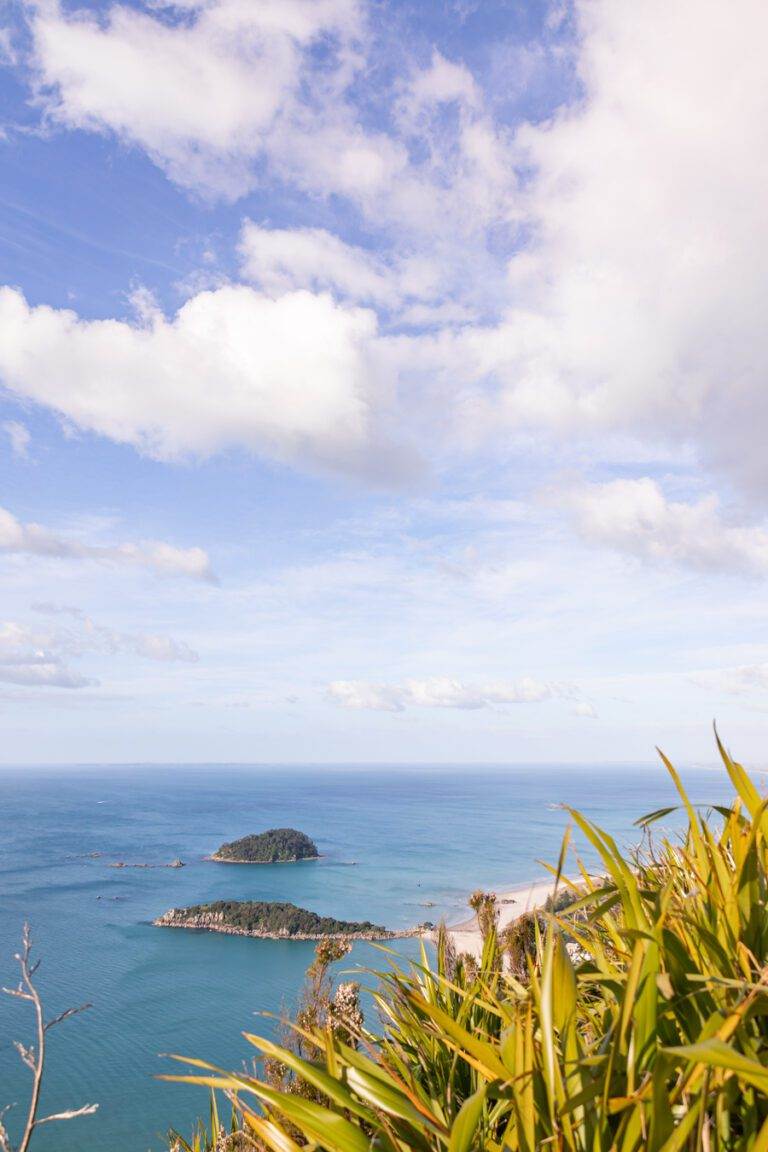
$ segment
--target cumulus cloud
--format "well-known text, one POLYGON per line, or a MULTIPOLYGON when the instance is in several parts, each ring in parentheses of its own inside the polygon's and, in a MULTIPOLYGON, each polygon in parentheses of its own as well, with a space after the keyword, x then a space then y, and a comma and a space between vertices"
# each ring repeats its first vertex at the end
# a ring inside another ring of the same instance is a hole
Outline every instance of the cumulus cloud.
POLYGON ((542 124, 521 126, 516 135, 516 153, 532 174, 520 207, 532 237, 510 260, 505 315, 500 325, 433 346, 434 362, 477 382, 478 393, 471 411, 481 424, 544 426, 566 435, 622 430, 659 439, 694 442, 708 461, 726 467, 743 482, 766 488, 768 464, 761 431, 768 417, 768 338, 764 322, 768 269, 760 254, 768 243, 768 198, 756 192, 768 186, 768 158, 763 129, 768 113, 762 46, 768 33, 768 8, 759 0, 744 0, 736 19, 714 0, 698 4, 694 21, 688 0, 583 0, 577 3, 579 99, 542 124), (484 388, 490 376, 501 387, 489 402, 484 388))
POLYGON ((369 206, 407 166, 407 153, 402 144, 363 125, 346 93, 363 68, 364 5, 357 0, 288 0, 277 5, 227 0, 201 0, 187 4, 147 2, 142 8, 117 2, 100 18, 86 9, 68 11, 56 0, 27 8, 33 47, 31 62, 36 98, 49 124, 118 136, 121 141, 142 148, 175 183, 210 198, 236 199, 271 179, 283 180, 315 195, 343 195, 369 206))
POLYGON ((164 461, 204 455, 233 447, 251 449, 278 460, 360 474, 408 466, 407 454, 392 451, 382 430, 388 392, 369 353, 377 327, 373 312, 339 305, 329 296, 296 291, 274 300, 246 286, 229 286, 195 295, 170 320, 142 299, 141 315, 133 322, 113 320, 85 321, 69 310, 29 306, 20 291, 0 288, 0 380, 10 392, 48 406, 79 427, 102 434, 164 461))
POLYGON ((563 71, 553 88, 578 96, 534 123, 506 125, 492 114, 496 105, 463 62, 440 55, 375 89, 386 131, 371 131, 355 83, 380 46, 366 26, 364 5, 348 0, 247 5, 231 0, 171 6, 114 4, 100 17, 51 2, 29 9, 39 96, 51 123, 114 134, 143 148, 174 179, 198 190, 234 195, 260 181, 286 184, 306 198, 350 196, 376 230, 378 256, 319 228, 245 227, 241 243, 244 274, 262 289, 230 288, 196 295, 170 321, 155 314, 142 327, 113 321, 87 323, 66 312, 29 308, 8 289, 0 307, 0 373, 11 391, 58 409, 68 420, 166 459, 243 444, 281 460, 328 464, 353 472, 370 453, 373 394, 398 389, 405 405, 391 418, 403 429, 428 429, 430 443, 485 445, 522 429, 601 442, 608 433, 676 444, 758 492, 768 486, 768 460, 759 431, 768 420, 768 341, 764 321, 768 268, 760 256, 768 241, 768 151, 763 144, 768 101, 761 48, 768 34, 768 8, 759 0, 744 0, 735 20, 714 0, 703 0, 691 21, 689 0, 575 0, 574 43, 565 35, 554 54, 563 71), (385 311, 395 307, 402 325, 434 330, 374 341, 375 317, 314 295, 325 290, 385 311))
POLYGON ((179 548, 164 542, 156 541, 110 545, 95 545, 55 534, 35 523, 22 524, 9 510, 0 507, 0 553, 33 555, 80 560, 89 560, 116 565, 134 565, 147 568, 161 575, 181 575, 210 582, 215 580, 206 551, 197 547, 179 548))
POLYGON ((467 710, 476 710, 496 705, 521 704, 535 704, 556 698, 574 699, 579 690, 573 685, 544 682, 527 677, 514 681, 479 684, 461 681, 447 677, 435 677, 421 680, 409 679, 399 684, 380 684, 363 681, 336 681, 329 684, 328 692, 332 700, 347 708, 401 712, 410 707, 437 707, 467 710))
POLYGON ((221 0, 181 4, 113 4, 101 18, 85 8, 67 11, 57 0, 28 7, 35 93, 49 124, 111 134, 142 149, 176 182, 203 195, 235 198, 275 178, 314 196, 342 196, 353 201, 376 224, 449 233, 459 224, 469 234, 493 216, 509 217, 502 193, 515 183, 503 133, 484 111, 480 90, 465 66, 436 53, 428 67, 413 69, 406 81, 386 85, 378 100, 391 108, 389 131, 373 129, 355 88, 380 49, 365 0, 292 0, 278 5, 221 0), (448 133, 443 112, 447 104, 461 109, 461 123, 448 133))
POLYGON ((724 520, 717 497, 710 495, 691 503, 668 500, 657 482, 649 478, 633 480, 617 480, 603 484, 585 485, 558 497, 563 507, 570 509, 579 533, 589 541, 651 561, 684 565, 706 572, 736 572, 759 576, 768 576, 768 530, 758 526, 731 526, 724 520))
MULTIPOLYGON (((314 70, 311 50, 322 38, 326 47, 336 42, 336 69, 340 79, 348 70, 359 20, 356 0, 285 0, 279 4, 244 4, 239 0, 150 4, 147 10, 116 3, 101 18, 85 9, 69 13, 55 0, 29 9, 38 93, 50 121, 72 128, 113 133, 124 141, 142 147, 178 184, 227 197, 240 195, 259 181, 258 164, 273 139, 311 110, 301 96, 314 70), (168 20, 175 10, 183 19, 168 20)), ((322 68, 318 67, 318 86, 323 84, 322 68)))
POLYGON ((443 294, 445 269, 439 260, 423 254, 396 254, 387 258, 380 254, 345 242, 323 228, 271 228, 246 220, 241 231, 238 247, 243 277, 274 298, 297 289, 332 293, 335 297, 367 305, 388 313, 396 324, 426 326, 465 321, 474 315, 466 305, 445 299, 443 294))
POLYGON ((241 233, 239 247, 244 277, 271 295, 279 295, 298 288, 305 288, 315 291, 329 289, 344 297, 387 305, 396 301, 398 295, 391 273, 379 257, 358 247, 347 244, 327 230, 315 228, 280 229, 261 226, 246 220, 241 233))

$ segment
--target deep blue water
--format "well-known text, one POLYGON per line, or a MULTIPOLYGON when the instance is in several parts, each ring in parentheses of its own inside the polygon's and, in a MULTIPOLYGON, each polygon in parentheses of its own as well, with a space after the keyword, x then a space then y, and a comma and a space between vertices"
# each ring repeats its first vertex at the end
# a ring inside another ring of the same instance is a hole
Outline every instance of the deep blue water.
MULTIPOLYGON (((0 984, 14 981, 13 956, 25 918, 30 921, 42 965, 38 980, 50 1013, 89 1000, 94 1008, 51 1032, 44 1112, 98 1101, 97 1115, 39 1129, 34 1152, 143 1152, 163 1148, 161 1135, 172 1124, 187 1132, 208 1106, 204 1090, 159 1083, 153 1076, 169 1069, 163 1051, 198 1056, 235 1068, 252 1054, 240 1031, 272 1028, 252 1014, 290 1007, 312 955, 312 943, 263 941, 153 928, 148 921, 169 907, 224 898, 289 900, 320 913, 405 927, 423 919, 463 918, 467 893, 478 887, 508 887, 543 875, 540 859, 555 861, 567 817, 555 804, 572 804, 628 843, 636 840, 635 817, 675 800, 665 772, 644 768, 410 768, 345 770, 218 767, 0 769, 0 984), (324 859, 297 865, 224 866, 201 860, 223 841, 274 826, 296 826, 316 839, 324 859), (112 870, 110 860, 167 863, 178 855, 188 863, 184 869, 112 870)), ((31 1013, 27 1005, 5 998, 0 1003, 0 1103, 26 1100, 27 1077, 11 1045, 14 1038, 31 1039, 31 1013)), ((731 795, 725 773, 689 772, 684 778, 695 801, 720 803, 731 795)), ((381 966, 381 953, 359 944, 350 961, 381 966)), ((12 1135, 21 1107, 7 1117, 12 1135)), ((413 954, 413 942, 403 942, 400 951, 413 954)))

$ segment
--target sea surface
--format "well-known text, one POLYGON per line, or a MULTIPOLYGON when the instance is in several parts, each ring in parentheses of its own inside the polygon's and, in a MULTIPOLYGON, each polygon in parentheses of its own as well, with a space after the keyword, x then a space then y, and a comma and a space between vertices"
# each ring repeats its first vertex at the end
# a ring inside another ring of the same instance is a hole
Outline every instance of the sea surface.
MULTIPOLYGON (((34 1152, 144 1152, 166 1148, 162 1135, 172 1126, 189 1135, 196 1117, 207 1112, 206 1089, 158 1082, 156 1074, 175 1070, 162 1052, 200 1057, 234 1070, 253 1054, 241 1031, 274 1032, 274 1022, 253 1014, 290 1009, 313 953, 312 943, 256 940, 152 927, 151 919, 171 907, 220 899, 287 900, 320 913, 403 928, 427 919, 457 921, 467 916, 466 897, 474 888, 508 888, 546 875, 540 860, 555 862, 568 817, 559 805, 573 805, 628 844, 638 841, 635 818, 676 800, 664 770, 627 766, 595 770, 584 767, 436 768, 134 767, 105 767, 76 769, 0 768, 0 985, 15 982, 13 958, 25 919, 30 922, 41 967, 37 978, 50 1015, 89 1000, 93 1007, 51 1031, 43 1112, 98 1102, 96 1115, 39 1129, 34 1152), (236 866, 203 861, 222 841, 281 825, 299 828, 317 841, 323 859, 294 865, 236 866), (113 860, 160 865, 177 857, 187 862, 185 869, 113 869, 113 860)), ((29 1074, 20 1064, 12 1041, 33 1039, 30 1006, 4 996, 0 1002, 0 1104, 20 1102, 5 1118, 13 1136, 26 1103, 29 1074)), ((694 801, 720 804, 732 795, 724 772, 690 771, 684 777, 694 801)), ((358 944, 344 965, 383 966, 387 959, 370 945, 358 944)), ((417 954, 413 940, 396 945, 404 958, 417 954)))

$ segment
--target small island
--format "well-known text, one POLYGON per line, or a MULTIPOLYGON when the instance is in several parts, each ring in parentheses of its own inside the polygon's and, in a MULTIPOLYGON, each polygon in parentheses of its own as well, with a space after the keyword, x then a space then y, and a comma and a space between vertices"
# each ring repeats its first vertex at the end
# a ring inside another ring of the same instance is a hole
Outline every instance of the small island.
POLYGON ((171 909, 153 921, 154 926, 198 930, 267 939, 319 940, 326 938, 370 940, 392 939, 414 935, 416 930, 394 932, 368 921, 351 922, 323 916, 286 902, 240 901, 217 901, 211 903, 171 909))
POLYGON ((262 833, 248 835, 232 842, 223 844, 209 859, 217 862, 251 864, 289 863, 319 858, 317 846, 306 834, 291 828, 269 829, 262 833))

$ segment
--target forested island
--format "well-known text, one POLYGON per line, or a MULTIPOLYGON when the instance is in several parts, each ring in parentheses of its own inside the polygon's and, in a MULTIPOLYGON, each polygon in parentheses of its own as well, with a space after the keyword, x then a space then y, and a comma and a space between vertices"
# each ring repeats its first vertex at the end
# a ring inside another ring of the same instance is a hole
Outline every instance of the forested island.
POLYGON ((217 862, 259 864, 295 862, 319 858, 319 853, 316 844, 305 834, 297 830, 289 828, 280 828, 246 836, 232 842, 224 844, 209 858, 217 862))
POLYGON ((217 901, 212 903, 172 909, 153 921, 154 926, 203 930, 235 935, 275 939, 319 940, 326 938, 377 940, 413 935, 413 932, 394 932, 368 921, 356 922, 324 917, 286 902, 240 901, 217 901))

